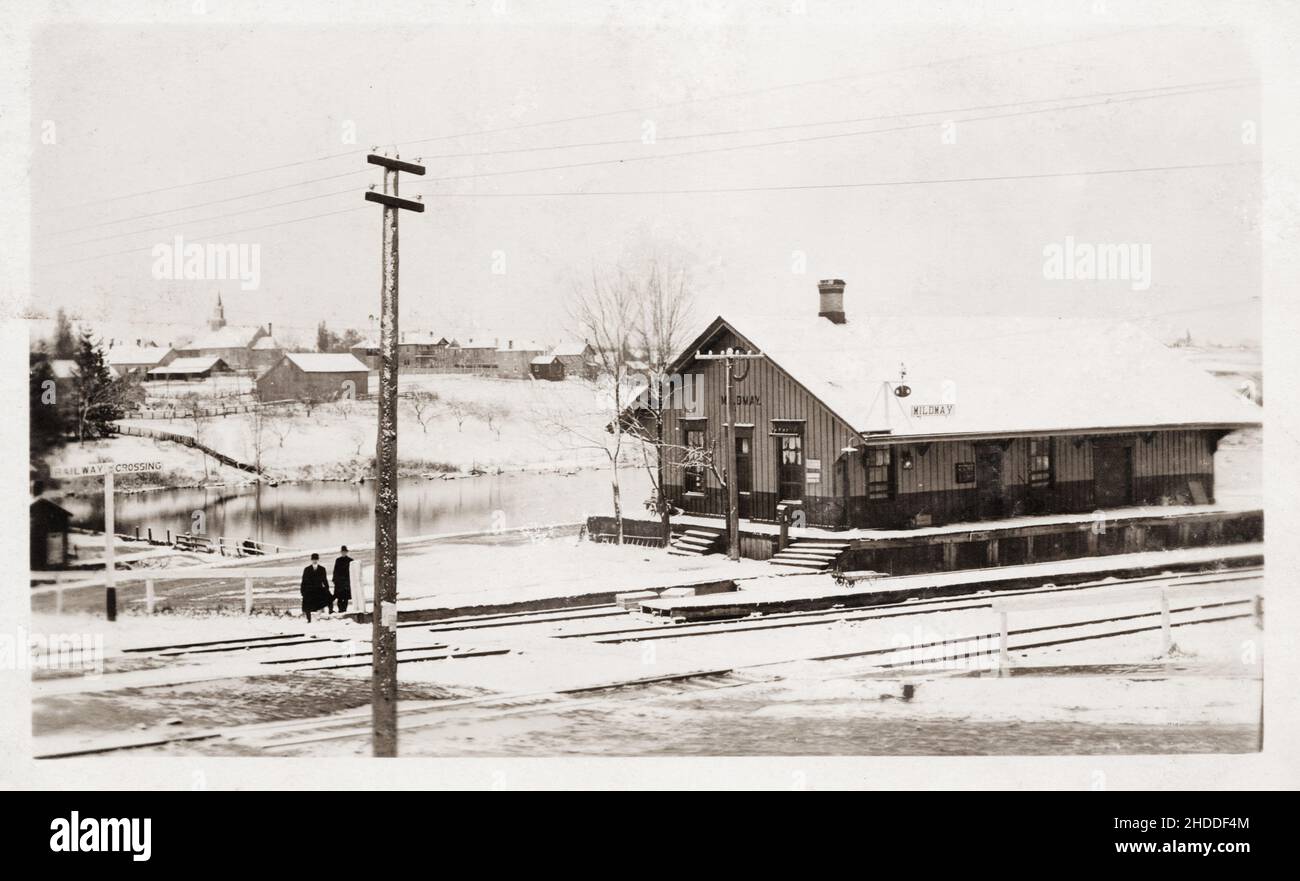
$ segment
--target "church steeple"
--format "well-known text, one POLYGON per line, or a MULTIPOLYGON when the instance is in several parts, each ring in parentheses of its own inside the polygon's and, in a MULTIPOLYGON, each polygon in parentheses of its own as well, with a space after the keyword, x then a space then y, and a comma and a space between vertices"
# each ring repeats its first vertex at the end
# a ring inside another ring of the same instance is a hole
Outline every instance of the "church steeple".
POLYGON ((212 314, 208 321, 208 326, 211 331, 216 331, 225 327, 226 323, 223 306, 220 293, 218 291, 216 303, 212 314))

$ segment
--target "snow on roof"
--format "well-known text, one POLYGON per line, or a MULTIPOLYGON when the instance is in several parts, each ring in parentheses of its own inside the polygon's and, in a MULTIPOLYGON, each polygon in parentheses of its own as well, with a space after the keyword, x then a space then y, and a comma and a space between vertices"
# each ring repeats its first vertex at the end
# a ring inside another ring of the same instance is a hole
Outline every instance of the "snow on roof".
POLYGON ((186 350, 201 349, 246 348, 250 346, 254 337, 263 329, 256 327, 245 327, 227 326, 215 331, 209 331, 201 334, 183 345, 178 347, 186 350))
POLYGON ((554 362, 559 357, 552 353, 537 356, 531 359, 530 364, 535 365, 546 365, 554 362))
MULTIPOLYGON (((448 343, 450 338, 432 331, 403 331, 400 336, 399 345, 435 345, 448 343)), ((371 346, 377 348, 379 344, 376 340, 371 346)))
POLYGON ((784 315, 747 318, 729 325, 860 433, 889 432, 891 436, 981 435, 1102 428, 1132 428, 1192 424, 1232 426, 1260 424, 1261 408, 1228 391, 1221 383, 1133 325, 1111 322, 989 316, 927 316, 862 318, 838 326, 814 313, 807 316, 784 315), (909 395, 901 398, 894 393, 905 365, 909 395))
POLYGON ((465 337, 459 338, 458 342, 459 348, 490 349, 497 349, 501 338, 487 338, 481 337, 465 337))
POLYGON ((265 336, 258 339, 251 348, 255 350, 276 350, 283 349, 283 346, 271 336, 265 336))
POLYGON ((585 355, 589 344, 582 342, 567 341, 559 344, 552 350, 552 355, 570 357, 585 355))
POLYGON ((496 348, 500 352, 521 351, 546 352, 548 347, 537 341, 532 339, 523 339, 507 338, 496 348))
POLYGON ((225 366, 225 362, 219 356, 208 356, 177 358, 167 365, 153 368, 148 371, 150 375, 187 374, 205 372, 220 364, 225 366))
POLYGON ((142 364, 155 365, 163 359, 170 350, 169 348, 154 346, 115 346, 108 349, 106 353, 106 360, 110 365, 129 364, 142 364))
POLYGON ((306 373, 369 372, 368 366, 349 353, 286 353, 285 357, 306 373))

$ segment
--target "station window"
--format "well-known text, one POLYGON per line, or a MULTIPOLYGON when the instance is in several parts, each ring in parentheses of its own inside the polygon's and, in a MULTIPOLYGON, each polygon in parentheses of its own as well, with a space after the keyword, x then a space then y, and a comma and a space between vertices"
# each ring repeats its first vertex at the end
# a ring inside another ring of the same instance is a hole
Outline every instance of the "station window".
POLYGON ((890 447, 877 447, 866 450, 867 462, 867 495, 870 500, 886 500, 894 497, 895 486, 892 451, 890 447))
POLYGON ((1029 483, 1031 487, 1051 487, 1054 482, 1054 450, 1052 438, 1031 438, 1029 453, 1029 483))
MULTIPOLYGON (((686 492, 703 493, 705 486, 705 466, 701 464, 688 464, 684 469, 683 485, 686 492)), ((688 461, 694 460, 698 462, 705 448, 705 433, 702 426, 685 428, 685 446, 692 452, 688 454, 688 461)))
POLYGON ((804 462, 802 444, 802 435, 797 434, 779 435, 778 462, 778 491, 780 500, 798 500, 803 498, 804 490, 804 462))

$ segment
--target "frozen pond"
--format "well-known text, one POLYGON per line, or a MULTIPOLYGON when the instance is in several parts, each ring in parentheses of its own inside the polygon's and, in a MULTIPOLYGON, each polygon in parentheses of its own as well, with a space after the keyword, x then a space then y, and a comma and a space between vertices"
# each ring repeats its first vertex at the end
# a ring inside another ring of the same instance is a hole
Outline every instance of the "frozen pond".
MULTIPOLYGON (((299 548, 372 541, 374 498, 377 484, 319 481, 265 486, 168 489, 116 496, 116 530, 122 534, 151 529, 156 539, 171 533, 196 532, 200 523, 208 535, 255 540, 299 548)), ((399 480, 399 534, 403 536, 500 529, 578 521, 591 514, 612 512, 609 470, 588 470, 570 474, 509 473, 448 480, 406 478, 399 480)), ((641 503, 649 496, 649 479, 643 469, 622 469, 621 478, 624 513, 632 517, 645 513, 641 503)), ((78 526, 101 529, 103 524, 102 499, 97 493, 66 499, 78 526)))

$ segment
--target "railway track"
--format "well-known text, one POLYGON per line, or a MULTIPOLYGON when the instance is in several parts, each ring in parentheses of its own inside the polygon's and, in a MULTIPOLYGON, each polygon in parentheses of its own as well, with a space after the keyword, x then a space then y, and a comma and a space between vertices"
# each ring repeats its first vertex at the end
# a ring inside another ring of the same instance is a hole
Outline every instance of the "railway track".
MULTIPOLYGON (((471 659, 512 654, 512 635, 523 628, 553 630, 545 638, 614 645, 641 641, 703 636, 741 636, 756 631, 985 609, 1008 597, 1078 596, 1080 592, 1147 586, 1169 592, 1171 628, 1184 628, 1252 617, 1250 598, 1178 603, 1179 589, 1252 584, 1262 579, 1262 566, 1224 572, 1172 574, 1058 587, 1051 585, 1021 590, 893 603, 871 608, 794 612, 736 620, 660 623, 645 621, 624 628, 567 631, 571 622, 585 628, 592 621, 626 614, 614 605, 597 605, 561 610, 496 614, 400 625, 412 635, 428 633, 435 641, 400 647, 398 663, 419 663, 458 658, 471 659), (499 642, 473 646, 457 644, 456 633, 491 633, 499 642)), ((772 669, 796 661, 870 660, 872 669, 903 671, 993 655, 998 634, 979 632, 905 646, 865 646, 862 650, 717 668, 692 669, 651 677, 628 677, 580 687, 429 702, 404 706, 399 728, 409 732, 437 724, 465 708, 496 715, 565 711, 610 698, 610 692, 662 695, 741 686, 780 678, 772 669)), ((76 750, 79 755, 163 746, 174 743, 223 738, 271 751, 369 736, 369 708, 335 716, 278 722, 113 744, 76 750)), ((1161 629, 1158 610, 1097 615, 1081 620, 1010 629, 1008 649, 1012 653, 1129 636, 1161 629)), ((275 636, 144 647, 130 651, 167 657, 217 651, 275 652, 307 645, 325 645, 347 641, 294 633, 275 636)), ((259 663, 286 672, 356 669, 370 666, 368 648, 303 656, 266 658, 259 663)))
MULTIPOLYGON (((725 635, 914 616, 921 613, 969 611, 991 607, 996 600, 1012 597, 1064 595, 1117 586, 1151 585, 1168 587, 1175 599, 1179 588, 1262 580, 1262 567, 1252 567, 1221 573, 1183 573, 1058 587, 1050 586, 1011 591, 890 603, 863 609, 838 609, 781 613, 747 618, 689 622, 664 622, 642 619, 623 627, 589 630, 546 632, 545 637, 560 640, 577 639, 607 645, 725 635)), ((413 622, 399 626, 404 632, 434 635, 434 641, 400 647, 398 663, 411 663, 453 657, 481 657, 508 654, 509 648, 453 650, 441 656, 416 655, 411 653, 444 650, 456 645, 455 634, 490 630, 505 631, 520 628, 556 627, 603 618, 630 618, 629 614, 611 603, 566 609, 468 616, 436 622, 413 622)), ((183 644, 151 646, 124 650, 133 653, 149 653, 165 657, 212 653, 267 651, 306 645, 348 644, 354 640, 295 633, 183 644)), ((369 655, 368 649, 295 657, 277 657, 259 661, 267 666, 305 671, 358 668, 368 666, 367 660, 352 661, 369 655)))

